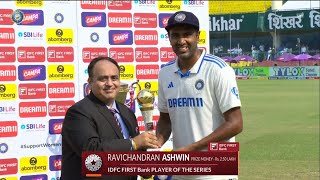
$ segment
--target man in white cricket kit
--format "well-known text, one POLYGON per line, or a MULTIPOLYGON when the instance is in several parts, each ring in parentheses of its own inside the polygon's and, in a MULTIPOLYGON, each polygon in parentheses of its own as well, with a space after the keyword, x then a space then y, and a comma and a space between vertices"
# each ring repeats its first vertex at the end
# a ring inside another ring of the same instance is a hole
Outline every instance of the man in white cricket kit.
MULTIPOLYGON (((173 151, 207 151, 208 142, 230 141, 234 141, 233 137, 242 131, 243 123, 242 116, 240 108, 241 104, 235 76, 234 70, 219 57, 206 53, 205 50, 199 49, 197 45, 199 40, 199 20, 192 12, 180 11, 172 15, 169 19, 166 28, 172 48, 177 56, 176 59, 168 63, 160 70, 158 84, 158 108, 160 112, 160 117, 157 126, 156 134, 161 147, 167 140, 172 132, 173 138, 173 151)), ((173 176, 173 179, 188 179, 192 180, 217 179, 237 179, 237 176, 173 176)))

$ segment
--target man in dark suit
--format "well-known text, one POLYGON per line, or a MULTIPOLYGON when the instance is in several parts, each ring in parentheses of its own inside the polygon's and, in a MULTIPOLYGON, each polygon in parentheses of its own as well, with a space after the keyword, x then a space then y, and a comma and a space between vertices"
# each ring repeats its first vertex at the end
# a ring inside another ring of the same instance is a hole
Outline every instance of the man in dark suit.
MULTIPOLYGON (((114 100, 119 92, 120 82, 120 68, 118 64, 114 59, 107 57, 99 57, 92 60, 88 67, 88 71, 89 75, 88 82, 91 86, 91 90, 90 94, 69 108, 65 117, 62 130, 62 159, 61 180, 89 180, 90 178, 81 177, 81 153, 84 151, 121 151, 144 150, 148 148, 159 148, 156 136, 152 133, 146 132, 139 134, 139 130, 136 118, 133 112, 124 105, 114 100)), ((91 178, 92 179, 115 180, 136 180, 136 176, 105 176, 98 178, 91 178)))

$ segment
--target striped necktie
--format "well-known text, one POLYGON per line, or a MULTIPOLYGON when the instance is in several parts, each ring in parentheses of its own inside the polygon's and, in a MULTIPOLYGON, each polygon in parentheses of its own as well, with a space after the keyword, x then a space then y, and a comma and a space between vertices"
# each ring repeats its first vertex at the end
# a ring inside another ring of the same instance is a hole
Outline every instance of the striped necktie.
POLYGON ((115 109, 111 108, 109 108, 110 111, 113 115, 115 119, 117 124, 119 127, 122 134, 123 134, 123 131, 120 123, 117 117, 116 113, 117 113, 115 109))

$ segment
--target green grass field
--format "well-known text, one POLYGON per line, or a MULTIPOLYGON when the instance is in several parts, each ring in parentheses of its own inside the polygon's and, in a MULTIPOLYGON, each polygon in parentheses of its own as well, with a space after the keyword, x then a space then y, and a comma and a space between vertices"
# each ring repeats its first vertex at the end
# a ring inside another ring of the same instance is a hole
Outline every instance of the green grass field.
POLYGON ((263 179, 286 180, 300 179, 307 180, 319 180, 319 120, 320 116, 319 111, 319 80, 239 80, 238 83, 242 105, 242 110, 244 122, 243 132, 237 136, 236 140, 240 142, 240 171, 239 180, 258 180, 263 179))

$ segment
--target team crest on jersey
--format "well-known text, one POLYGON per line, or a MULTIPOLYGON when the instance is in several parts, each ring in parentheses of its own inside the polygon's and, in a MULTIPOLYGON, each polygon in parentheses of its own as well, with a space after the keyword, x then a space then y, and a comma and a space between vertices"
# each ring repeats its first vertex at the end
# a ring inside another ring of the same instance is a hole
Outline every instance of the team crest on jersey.
POLYGON ((195 84, 195 88, 198 90, 202 90, 204 86, 204 81, 202 79, 198 79, 200 80, 197 80, 195 84))

